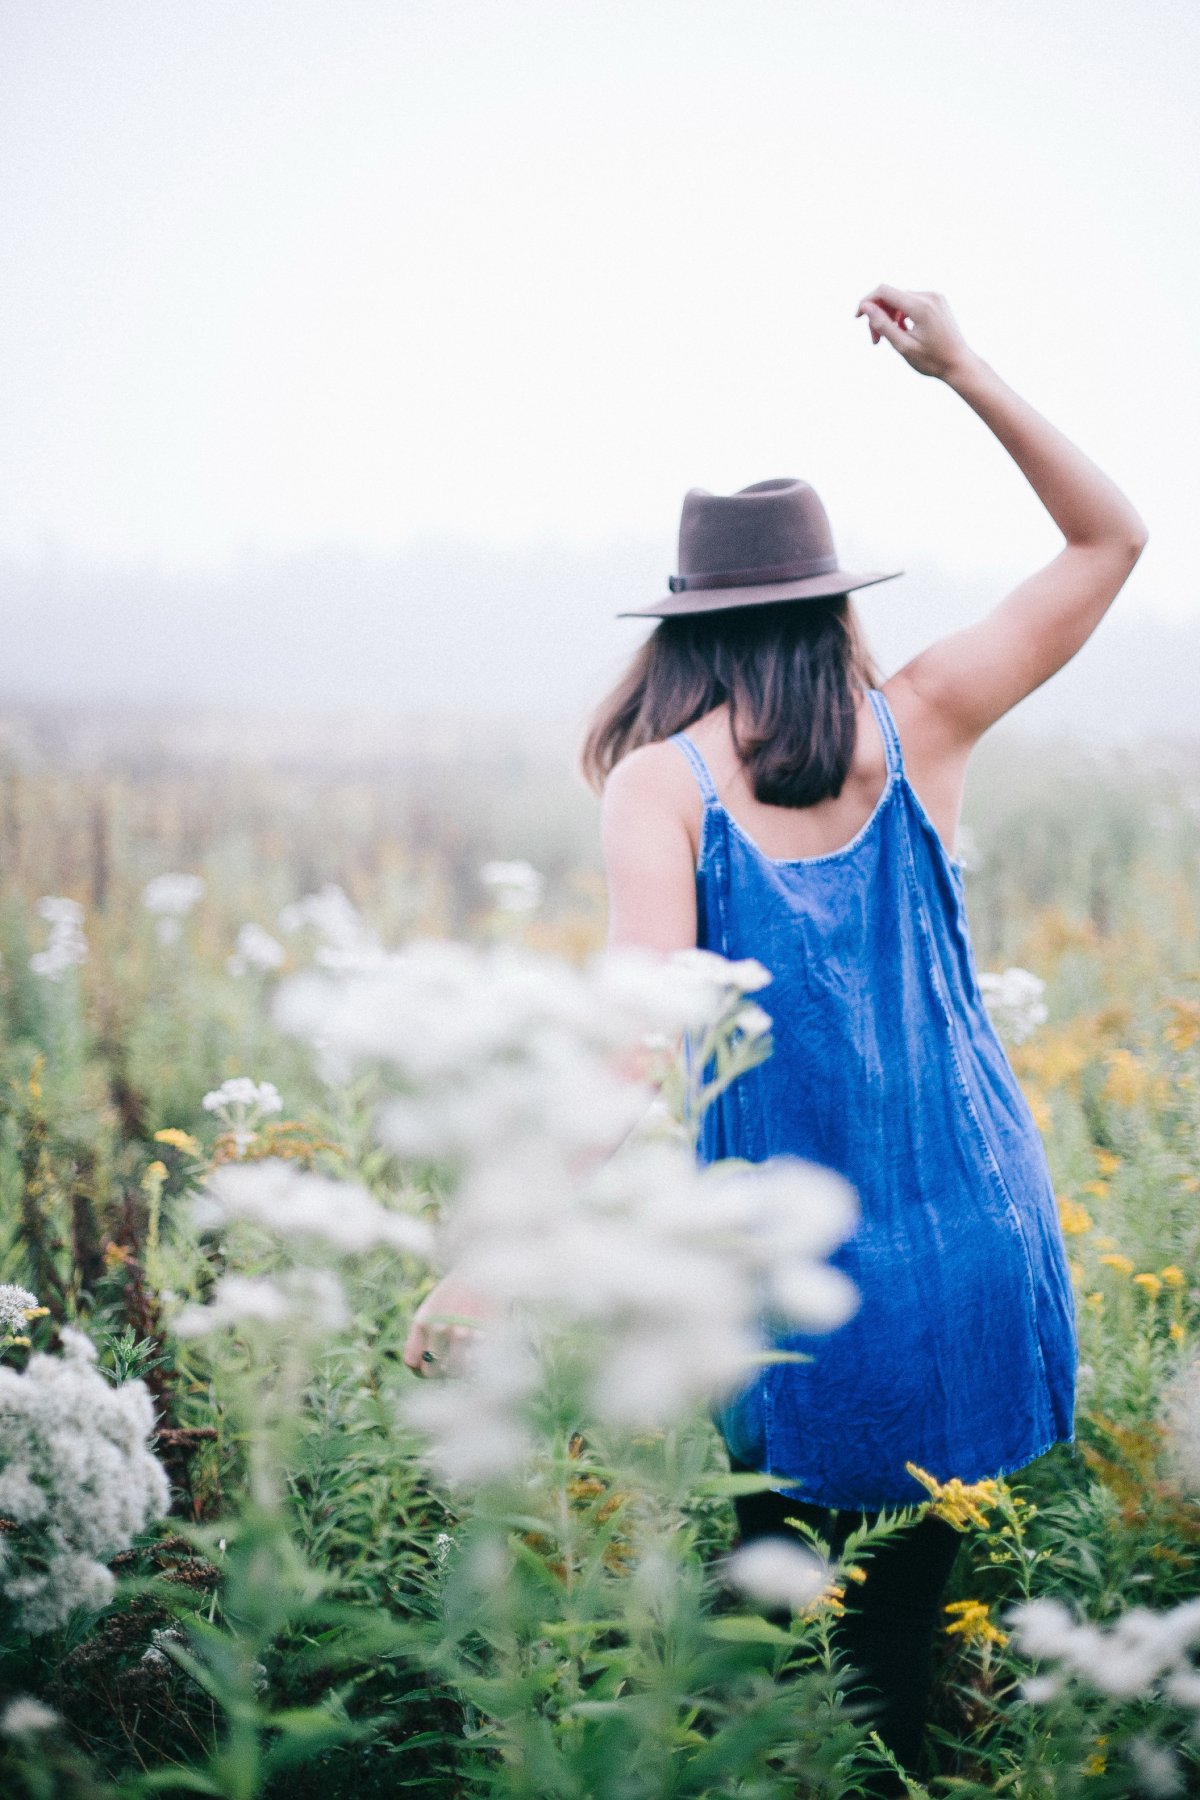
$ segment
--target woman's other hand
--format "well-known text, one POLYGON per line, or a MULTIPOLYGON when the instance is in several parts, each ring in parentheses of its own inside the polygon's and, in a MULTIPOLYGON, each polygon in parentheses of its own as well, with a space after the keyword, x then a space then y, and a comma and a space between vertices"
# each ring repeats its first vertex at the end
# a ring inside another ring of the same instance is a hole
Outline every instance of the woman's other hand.
POLYGON ((921 374, 947 379, 971 359, 972 354, 943 296, 936 293, 904 290, 881 283, 861 300, 855 315, 868 318, 873 344, 885 337, 910 365, 921 374))
POLYGON ((467 1347, 480 1336, 480 1328, 493 1311, 486 1300, 468 1286, 451 1269, 426 1296, 414 1313, 403 1351, 403 1361, 417 1376, 428 1377, 461 1373, 467 1347))

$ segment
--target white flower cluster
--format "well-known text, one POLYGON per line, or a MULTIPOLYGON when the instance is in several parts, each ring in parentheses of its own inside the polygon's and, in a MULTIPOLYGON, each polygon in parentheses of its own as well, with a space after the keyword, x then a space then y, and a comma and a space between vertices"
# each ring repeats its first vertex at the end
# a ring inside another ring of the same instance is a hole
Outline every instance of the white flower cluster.
POLYGON ((37 903, 38 914, 50 924, 50 936, 46 948, 30 956, 30 968, 36 973, 52 980, 60 980, 68 969, 78 965, 87 959, 88 948, 82 928, 84 915, 79 903, 69 898, 57 896, 43 896, 37 903))
POLYGON ((1046 983, 1028 970, 1010 967, 1001 973, 982 973, 979 977, 980 992, 999 1034, 1015 1045, 1022 1043, 1048 1018, 1048 1009, 1042 999, 1046 983))
POLYGON ((18 1695, 9 1700, 0 1716, 0 1735, 15 1739, 35 1736, 58 1728, 62 1722, 60 1715, 33 1696, 18 1695))
POLYGON ((185 1307, 173 1323, 176 1335, 183 1338, 204 1336, 228 1327, 244 1327, 259 1324, 274 1328, 285 1324, 320 1335, 343 1329, 349 1318, 343 1287, 334 1273, 320 1269, 296 1269, 285 1272, 278 1280, 227 1273, 218 1280, 210 1304, 185 1307))
POLYGON ((254 1138, 257 1125, 265 1114, 282 1111, 282 1100, 276 1087, 268 1082, 257 1083, 247 1077, 235 1077, 226 1080, 220 1087, 204 1095, 202 1103, 205 1110, 215 1113, 233 1135, 237 1154, 241 1157, 254 1138))
POLYGON ((831 1565, 810 1548, 780 1538, 764 1537, 739 1546, 725 1561, 725 1580, 761 1605, 783 1605, 799 1610, 808 1605, 822 1589, 830 1576, 831 1565))
POLYGON ((115 1583, 104 1561, 129 1547, 135 1534, 166 1510, 170 1496, 166 1475, 146 1444, 154 1425, 151 1397, 141 1381, 112 1387, 94 1366, 95 1350, 87 1338, 67 1327, 61 1357, 34 1354, 24 1374, 0 1367, 0 1513, 22 1528, 0 1540, 0 1588, 17 1612, 21 1628, 36 1635, 62 1625, 77 1606, 99 1607, 107 1603, 115 1583))
POLYGON ((12 1284, 0 1284, 0 1337, 24 1334, 30 1314, 38 1309, 39 1303, 36 1296, 22 1287, 12 1284))
POLYGON ((282 944, 258 924, 249 921, 239 929, 235 951, 227 960, 227 968, 230 974, 240 978, 252 969, 268 972, 279 967, 286 958, 286 950, 282 944))
POLYGON ((280 1158, 267 1158, 251 1164, 218 1166, 209 1176, 203 1194, 194 1207, 194 1215, 201 1228, 211 1228, 227 1220, 239 1218, 251 1221, 286 1240, 307 1239, 345 1254, 358 1254, 382 1245, 425 1257, 434 1249, 431 1230, 423 1220, 382 1207, 363 1186, 300 1170, 280 1158))
POLYGON ((145 909, 156 916, 156 933, 161 943, 175 943, 181 935, 181 923, 205 892, 205 880, 197 875, 170 872, 153 878, 142 889, 142 903, 145 909))
POLYGON ((485 1341, 466 1356, 459 1380, 423 1383, 410 1394, 406 1415, 431 1435, 433 1458, 450 1481, 515 1474, 529 1446, 528 1418, 547 1343, 564 1330, 589 1359, 588 1401, 598 1416, 622 1424, 657 1425, 744 1380, 759 1349, 764 1312, 816 1332, 834 1329, 858 1306, 857 1289, 821 1259, 857 1224, 857 1198, 839 1177, 789 1158, 750 1169, 700 1171, 688 1146, 643 1143, 612 1156, 648 1107, 652 1091, 618 1073, 619 1060, 638 1045, 696 1033, 707 1043, 715 1021, 735 1020, 746 1043, 755 1043, 770 1020, 744 997, 771 979, 760 965, 693 951, 667 958, 646 952, 610 952, 581 969, 522 950, 420 940, 366 972, 335 981, 313 975, 296 977, 280 991, 275 1017, 317 1045, 327 1079, 343 1080, 364 1062, 380 1066, 403 1091, 379 1112, 379 1136, 402 1155, 440 1161, 453 1170, 454 1186, 443 1243, 464 1286, 491 1307, 485 1341))
POLYGON ((314 959, 322 966, 331 969, 353 969, 373 966, 384 954, 378 939, 366 924, 341 887, 327 882, 320 890, 284 907, 279 914, 278 925, 287 936, 308 927, 322 940, 314 959))
POLYGON ((495 905, 502 911, 516 913, 535 911, 543 895, 544 879, 538 870, 524 860, 486 862, 480 870, 480 879, 491 892, 495 905))
POLYGON ((1060 1666, 1046 1675, 1027 1678, 1023 1686, 1025 1699, 1039 1701, 1054 1697, 1072 1678, 1101 1693, 1122 1699, 1154 1693, 1200 1713, 1200 1675, 1186 1652, 1200 1641, 1200 1597, 1159 1613, 1138 1605, 1128 1609, 1106 1628, 1089 1621, 1078 1621, 1063 1602, 1052 1596, 1040 1596, 1009 1609, 1005 1623, 1011 1626, 1013 1646, 1023 1656, 1054 1661, 1060 1666))

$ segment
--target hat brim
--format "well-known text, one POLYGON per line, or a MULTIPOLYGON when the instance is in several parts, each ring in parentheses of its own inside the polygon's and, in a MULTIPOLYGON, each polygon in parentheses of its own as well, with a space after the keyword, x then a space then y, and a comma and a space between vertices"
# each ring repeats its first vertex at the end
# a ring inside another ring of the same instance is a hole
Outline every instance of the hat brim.
POLYGON ((800 580, 755 585, 738 588, 690 589, 670 594, 654 605, 619 612, 616 617, 664 617, 682 614, 716 612, 744 606, 791 600, 802 600, 833 596, 895 578, 905 571, 877 572, 861 574, 834 571, 800 580))

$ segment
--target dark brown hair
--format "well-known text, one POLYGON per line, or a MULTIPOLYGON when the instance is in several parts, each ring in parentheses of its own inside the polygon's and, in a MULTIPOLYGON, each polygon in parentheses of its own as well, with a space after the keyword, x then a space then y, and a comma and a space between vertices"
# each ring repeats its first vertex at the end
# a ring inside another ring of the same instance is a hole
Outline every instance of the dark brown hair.
POLYGON ((590 786, 599 791, 614 765, 633 749, 669 737, 726 702, 734 743, 760 803, 802 807, 841 793, 855 746, 855 712, 858 693, 881 680, 848 594, 802 602, 780 602, 664 617, 638 650, 622 680, 594 712, 581 752, 581 769, 590 786))

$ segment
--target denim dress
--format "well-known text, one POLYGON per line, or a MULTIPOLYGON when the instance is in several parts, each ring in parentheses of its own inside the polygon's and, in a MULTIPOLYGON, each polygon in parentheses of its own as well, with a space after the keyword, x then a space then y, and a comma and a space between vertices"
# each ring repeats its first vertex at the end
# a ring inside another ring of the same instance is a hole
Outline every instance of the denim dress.
POLYGON ((798 1157, 835 1169, 857 1189, 861 1216, 852 1234, 827 1259, 853 1280, 862 1298, 855 1314, 827 1335, 790 1331, 761 1316, 762 1345, 804 1352, 812 1360, 766 1364, 711 1414, 732 1457, 768 1475, 784 1496, 837 1509, 874 1509, 926 1501, 929 1491, 905 1470, 909 1460, 941 1481, 973 1482, 1013 1472, 1059 1441, 1072 1441, 1078 1340, 1066 1250, 1042 1140, 981 997, 966 911, 961 864, 949 856, 906 775, 896 725, 882 691, 868 693, 887 752, 887 784, 872 814, 850 843, 823 856, 781 859, 764 854, 720 803, 704 758, 685 732, 671 738, 693 768, 705 805, 696 873, 699 945, 731 958, 757 958, 774 978, 755 998, 772 1017, 773 1053, 739 1078, 705 1112, 699 1159, 798 1157))

